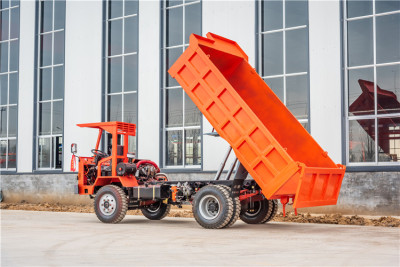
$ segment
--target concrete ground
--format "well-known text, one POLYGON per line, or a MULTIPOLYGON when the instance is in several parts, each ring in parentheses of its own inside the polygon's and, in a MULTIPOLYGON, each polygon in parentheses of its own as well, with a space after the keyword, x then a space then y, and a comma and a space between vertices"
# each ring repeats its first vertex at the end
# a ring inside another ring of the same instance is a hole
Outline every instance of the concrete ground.
POLYGON ((277 265, 336 266, 340 265, 363 266, 400 266, 400 228, 335 225, 284 223, 270 223, 263 225, 247 225, 239 220, 232 228, 219 230, 208 230, 201 228, 192 218, 166 218, 161 221, 150 221, 141 216, 128 216, 119 224, 113 225, 100 223, 94 214, 1 210, 1 266, 30 266, 34 265, 49 266, 78 266, 87 265, 102 266, 129 265, 133 266, 152 265, 277 265))

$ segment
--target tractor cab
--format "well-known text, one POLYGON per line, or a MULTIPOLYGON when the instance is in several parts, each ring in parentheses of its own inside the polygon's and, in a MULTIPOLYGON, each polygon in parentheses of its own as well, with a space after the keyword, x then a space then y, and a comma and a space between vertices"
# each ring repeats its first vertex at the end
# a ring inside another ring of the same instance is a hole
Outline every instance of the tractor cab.
POLYGON ((76 126, 90 128, 98 130, 98 137, 95 147, 90 151, 94 154, 89 157, 79 157, 78 186, 77 193, 82 194, 94 194, 99 187, 109 184, 114 184, 131 187, 140 185, 141 179, 137 179, 136 175, 143 177, 143 171, 150 175, 154 175, 160 172, 158 166, 152 161, 136 159, 134 153, 128 151, 129 147, 129 137, 136 135, 136 124, 120 122, 102 122, 98 123, 79 124, 76 126), (100 142, 106 135, 108 138, 108 145, 106 151, 100 150, 100 142))

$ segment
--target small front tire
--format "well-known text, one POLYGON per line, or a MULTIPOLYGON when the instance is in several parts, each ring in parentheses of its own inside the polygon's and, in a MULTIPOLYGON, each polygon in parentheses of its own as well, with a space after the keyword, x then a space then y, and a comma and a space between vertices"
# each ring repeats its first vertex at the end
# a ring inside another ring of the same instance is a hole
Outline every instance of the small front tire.
POLYGON ((250 202, 248 205, 242 212, 240 216, 241 220, 248 224, 258 224, 263 223, 270 217, 273 210, 273 206, 271 202, 267 199, 263 199, 263 200, 253 202, 253 207, 250 207, 250 202))
POLYGON ((121 221, 125 216, 128 209, 128 199, 124 191, 120 187, 113 185, 108 185, 101 188, 97 193, 94 202, 94 209, 95 213, 99 220, 105 223, 117 223, 121 221))
POLYGON ((147 218, 151 220, 160 220, 167 216, 170 211, 171 207, 171 205, 170 204, 166 204, 161 201, 159 201, 145 208, 141 208, 141 211, 143 215, 147 218))

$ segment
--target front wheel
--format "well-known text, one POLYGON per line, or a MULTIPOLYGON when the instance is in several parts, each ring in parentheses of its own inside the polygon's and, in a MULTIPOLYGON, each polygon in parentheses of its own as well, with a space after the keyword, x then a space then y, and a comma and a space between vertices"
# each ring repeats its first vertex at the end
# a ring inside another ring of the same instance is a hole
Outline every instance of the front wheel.
POLYGON ((94 207, 95 213, 100 221, 107 223, 117 223, 121 221, 125 217, 128 207, 128 200, 126 195, 124 191, 120 187, 113 185, 108 185, 101 188, 97 193, 94 202, 94 207))
POLYGON ((167 216, 170 211, 171 207, 171 205, 170 204, 166 204, 161 201, 159 201, 145 208, 141 208, 141 211, 143 215, 147 218, 151 220, 160 220, 167 216))
POLYGON ((247 204, 247 206, 242 212, 240 216, 241 220, 248 224, 258 224, 266 222, 271 216, 273 209, 274 206, 272 202, 267 199, 263 199, 263 200, 251 202, 247 204))

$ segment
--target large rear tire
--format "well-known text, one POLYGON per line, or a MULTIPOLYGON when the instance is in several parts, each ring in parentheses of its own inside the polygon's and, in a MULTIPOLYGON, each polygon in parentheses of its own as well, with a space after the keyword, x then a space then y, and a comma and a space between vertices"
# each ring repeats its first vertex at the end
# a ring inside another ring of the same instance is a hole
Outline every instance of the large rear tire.
POLYGON ((94 209, 95 213, 99 220, 105 223, 117 223, 121 221, 125 216, 128 209, 128 199, 124 191, 120 187, 113 185, 108 185, 102 187, 97 193, 94 202, 94 209))
POLYGON ((210 229, 218 229, 223 228, 228 225, 232 218, 233 214, 234 206, 233 201, 228 191, 224 188, 220 186, 213 185, 209 185, 200 189, 196 194, 193 201, 192 206, 193 214, 198 224, 205 228, 210 229))
POLYGON ((228 192, 231 197, 232 197, 233 203, 233 213, 232 217, 228 223, 224 228, 227 228, 232 226, 238 219, 240 215, 241 211, 241 205, 240 200, 238 196, 233 198, 232 195, 232 191, 230 187, 225 185, 218 185, 221 187, 225 188, 228 192))
POLYGON ((161 201, 159 201, 155 203, 150 205, 149 207, 143 208, 141 210, 142 214, 147 218, 151 220, 160 220, 167 216, 170 211, 171 207, 171 205, 170 204, 166 204, 161 201))
POLYGON ((270 221, 276 216, 278 209, 278 204, 277 200, 273 199, 274 200, 269 200, 269 205, 273 206, 272 207, 272 211, 270 215, 270 216, 265 217, 265 219, 260 223, 266 223, 270 221))
POLYGON ((258 224, 263 223, 271 216, 273 209, 273 204, 267 199, 262 199, 264 200, 252 202, 254 207, 250 207, 250 202, 247 207, 247 208, 244 209, 240 215, 240 219, 246 223, 249 224, 258 224))

